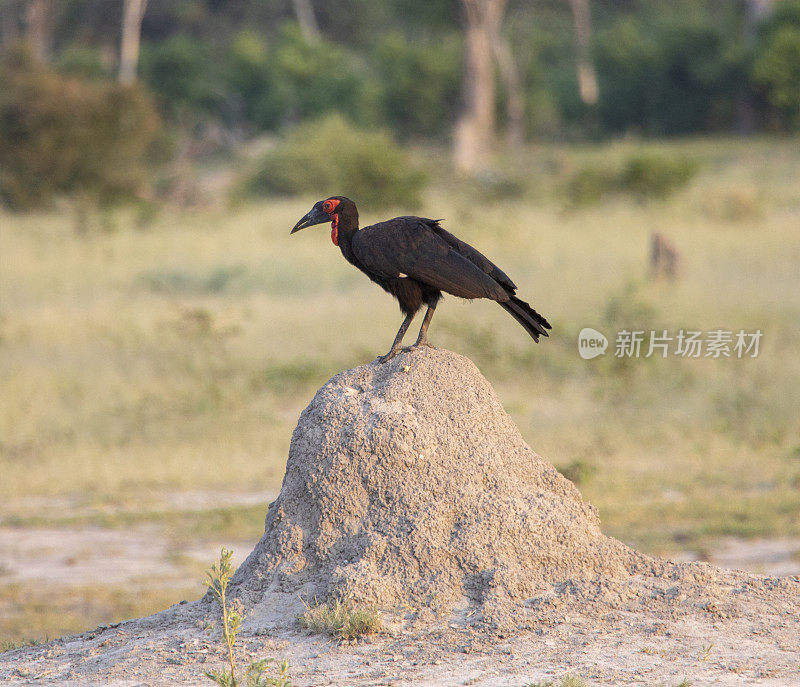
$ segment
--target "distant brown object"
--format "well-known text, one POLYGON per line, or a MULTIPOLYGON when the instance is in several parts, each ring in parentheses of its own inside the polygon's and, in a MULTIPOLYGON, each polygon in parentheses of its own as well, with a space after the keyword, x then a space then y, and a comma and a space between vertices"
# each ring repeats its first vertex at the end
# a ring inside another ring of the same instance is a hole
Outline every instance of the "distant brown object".
POLYGON ((669 279, 674 279, 677 275, 680 262, 680 253, 675 245, 660 233, 654 232, 651 238, 651 247, 650 262, 651 274, 653 278, 665 277, 669 279))

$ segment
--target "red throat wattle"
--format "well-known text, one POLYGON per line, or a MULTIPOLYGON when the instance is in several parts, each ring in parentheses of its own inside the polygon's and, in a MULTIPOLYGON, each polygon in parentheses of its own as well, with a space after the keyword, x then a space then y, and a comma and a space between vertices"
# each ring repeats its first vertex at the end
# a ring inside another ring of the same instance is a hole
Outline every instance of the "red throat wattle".
POLYGON ((338 222, 339 218, 338 214, 334 214, 331 216, 332 220, 331 239, 334 245, 338 247, 338 222))
POLYGON ((339 215, 335 213, 335 211, 340 202, 338 199, 326 199, 322 206, 323 211, 329 214, 332 222, 331 239, 334 245, 338 246, 338 227, 339 215))

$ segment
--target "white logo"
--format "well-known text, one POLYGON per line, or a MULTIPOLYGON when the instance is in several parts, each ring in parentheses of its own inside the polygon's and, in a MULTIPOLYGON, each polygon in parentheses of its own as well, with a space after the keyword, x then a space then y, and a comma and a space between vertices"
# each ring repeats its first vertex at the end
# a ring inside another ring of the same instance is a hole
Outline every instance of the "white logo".
POLYGON ((578 348, 580 356, 585 360, 589 360, 601 355, 605 354, 608 344, 607 338, 600 332, 592 328, 586 327, 581 330, 578 337, 578 348))

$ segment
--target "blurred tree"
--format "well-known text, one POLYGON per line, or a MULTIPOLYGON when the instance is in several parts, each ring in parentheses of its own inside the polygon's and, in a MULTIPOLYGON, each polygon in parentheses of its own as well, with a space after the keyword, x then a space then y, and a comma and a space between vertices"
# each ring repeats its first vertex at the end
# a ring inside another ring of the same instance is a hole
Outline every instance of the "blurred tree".
POLYGON ((778 126, 800 128, 800 84, 798 80, 800 72, 800 0, 774 2, 768 10, 761 13, 755 42, 754 57, 751 75, 756 85, 777 114, 778 126))
POLYGON ((735 50, 736 41, 715 18, 696 6, 694 10, 677 7, 673 10, 626 17, 597 35, 595 53, 602 97, 599 102, 600 121, 606 130, 612 132, 635 130, 652 135, 673 135, 730 126, 733 122, 738 86, 742 75, 741 50, 735 50))
POLYGON ((120 55, 119 82, 124 85, 128 85, 134 82, 136 78, 139 58, 141 27, 148 0, 124 0, 124 6, 120 55))
POLYGON ((585 105, 595 105, 598 100, 598 86, 595 68, 591 56, 590 46, 591 42, 591 15, 588 0, 569 0, 570 5, 574 20, 574 30, 577 58, 577 74, 580 96, 585 105))
POLYGON ((123 87, 111 82, 90 82, 72 77, 65 77, 33 60, 27 53, 18 50, 7 53, 0 64, 0 201, 11 209, 25 209, 46 206, 59 194, 101 205, 132 197, 142 184, 146 154, 159 124, 151 100, 146 92, 134 87, 123 87))
POLYGON ((495 102, 496 92, 494 62, 506 0, 462 0, 463 14, 465 25, 465 65, 462 90, 464 102, 464 109, 454 131, 454 162, 457 169, 462 172, 473 173, 485 164, 494 146, 495 128, 495 102))
POLYGON ((3 47, 8 47, 14 44, 20 38, 20 12, 21 4, 16 0, 0 0, 0 39, 3 47))
POLYGON ((791 126, 800 128, 800 28, 786 25, 780 28, 772 35, 764 50, 760 54, 754 66, 754 78, 765 87, 769 101, 784 114, 791 126))
POLYGON ((374 64, 378 74, 379 88, 381 92, 382 116, 389 125, 403 137, 434 137, 446 134, 452 126, 460 95, 463 44, 457 34, 444 35, 435 44, 413 43, 398 33, 393 33, 382 38, 376 46, 374 64))
POLYGON ((310 0, 293 0, 294 9, 298 24, 305 39, 310 42, 318 41, 320 33, 313 7, 310 0))
POLYGON ((30 45, 33 56, 37 59, 44 62, 49 60, 52 54, 53 46, 54 11, 54 0, 28 0, 26 11, 26 37, 30 45))
POLYGON ((143 79, 159 98, 167 115, 174 120, 193 120, 218 111, 224 99, 224 88, 220 81, 221 66, 215 55, 215 48, 209 41, 184 35, 178 35, 156 43, 143 45, 141 59, 141 71, 143 79))

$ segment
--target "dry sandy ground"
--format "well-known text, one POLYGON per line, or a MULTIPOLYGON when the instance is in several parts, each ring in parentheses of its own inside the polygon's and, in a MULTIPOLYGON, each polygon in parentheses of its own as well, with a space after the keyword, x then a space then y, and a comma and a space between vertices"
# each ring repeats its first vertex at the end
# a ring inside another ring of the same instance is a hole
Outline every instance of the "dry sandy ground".
MULTIPOLYGON (((518 687, 573 674, 589 685, 640 685, 673 687, 688 679, 695 685, 800 685, 800 579, 721 570, 705 563, 672 563, 640 554, 601 533, 597 514, 572 485, 525 444, 488 383, 467 359, 442 351, 428 351, 346 371, 325 385, 302 415, 292 441, 283 488, 268 514, 265 535, 237 572, 230 591, 240 599, 247 614, 237 646, 238 663, 270 657, 288 660, 296 686, 455 685, 518 687), (305 599, 345 596, 385 608, 385 633, 368 640, 348 645, 300 631, 298 620, 305 599)), ((152 616, 0 655, 0 681, 10 684, 143 685, 210 684, 202 672, 223 667, 218 604, 207 600, 178 605, 152 616)))
MULTIPOLYGON (((613 612, 601 622, 576 614, 570 621, 505 638, 466 628, 444 627, 417 632, 396 627, 391 634, 353 645, 287 630, 274 636, 244 636, 238 652, 240 660, 274 657, 289 659, 293 683, 298 686, 327 685, 402 685, 518 687, 571 674, 581 677, 587 685, 676 685, 687 678, 695 685, 800 685, 800 641, 796 628, 765 627, 764 617, 720 621, 710 614, 672 620, 613 612)), ((202 671, 224 667, 218 631, 201 629, 214 612, 211 606, 196 602, 173 608, 155 616, 38 646, 14 650, 0 656, 0 678, 6 684, 145 685, 210 685, 202 671)))

